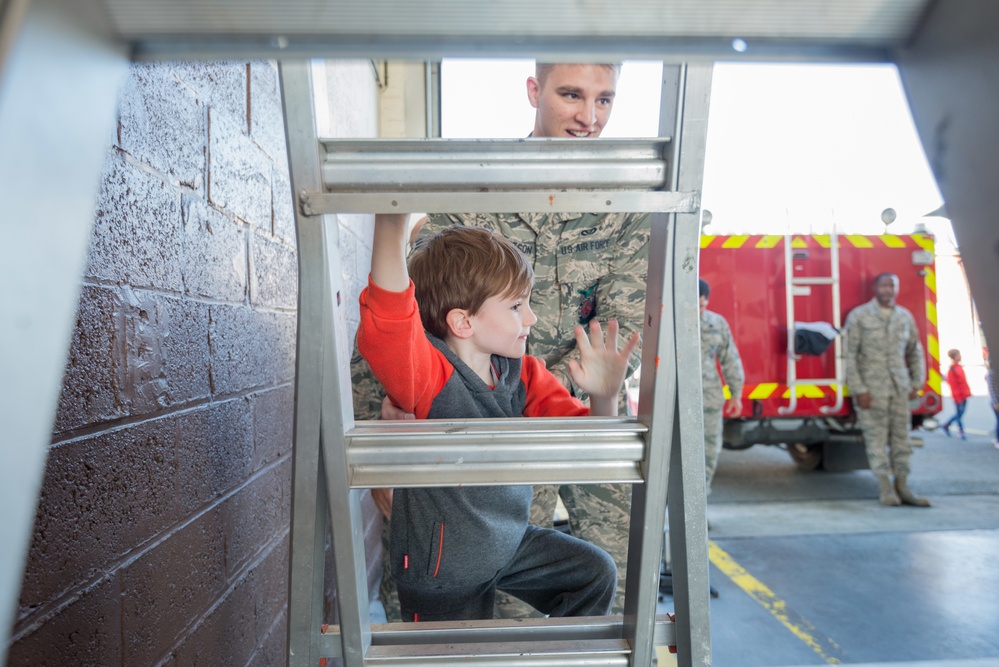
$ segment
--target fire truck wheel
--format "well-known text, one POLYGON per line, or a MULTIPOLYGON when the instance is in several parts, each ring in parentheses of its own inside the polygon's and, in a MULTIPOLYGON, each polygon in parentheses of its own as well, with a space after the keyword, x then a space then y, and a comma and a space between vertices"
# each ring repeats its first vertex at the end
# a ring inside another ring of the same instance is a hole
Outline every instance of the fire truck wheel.
POLYGON ((823 455, 823 448, 821 444, 813 444, 793 443, 788 446, 788 451, 798 468, 805 471, 811 471, 816 469, 821 466, 823 455))

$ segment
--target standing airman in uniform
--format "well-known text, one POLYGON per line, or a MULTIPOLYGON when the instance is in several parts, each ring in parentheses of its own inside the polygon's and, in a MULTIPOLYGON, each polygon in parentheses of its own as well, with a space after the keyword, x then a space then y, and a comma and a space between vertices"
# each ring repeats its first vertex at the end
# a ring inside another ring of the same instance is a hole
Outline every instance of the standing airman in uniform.
POLYGON ((907 486, 912 448, 910 438, 910 401, 917 400, 926 377, 924 354, 915 320, 909 311, 895 303, 899 280, 895 274, 883 273, 874 279, 874 298, 850 312, 845 324, 846 346, 846 381, 864 437, 868 461, 880 484, 880 503, 887 505, 905 504, 926 507, 930 505, 929 500, 914 495, 907 486))
POLYGON ((710 293, 710 284, 700 278, 699 287, 701 354, 706 485, 706 493, 710 494, 710 489, 723 441, 723 417, 738 417, 742 410, 741 396, 745 377, 740 355, 727 322, 722 316, 707 309, 710 293), (726 400, 723 386, 727 383, 731 396, 726 400))

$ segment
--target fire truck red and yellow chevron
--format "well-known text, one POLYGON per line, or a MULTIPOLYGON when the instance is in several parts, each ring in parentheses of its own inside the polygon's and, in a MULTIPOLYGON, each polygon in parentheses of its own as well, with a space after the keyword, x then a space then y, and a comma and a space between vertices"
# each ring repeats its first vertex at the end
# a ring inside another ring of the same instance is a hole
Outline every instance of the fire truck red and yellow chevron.
MULTIPOLYGON (((940 366, 940 351, 936 302, 936 275, 932 265, 923 268, 926 292, 925 299, 927 335, 924 343, 928 356, 937 363, 928 364, 928 377, 922 392, 937 395, 932 399, 938 401, 942 391, 942 378, 938 370, 940 366)), ((935 248, 933 235, 920 234, 906 235, 894 235, 886 234, 878 236, 843 234, 838 236, 840 248, 846 244, 858 248, 908 248, 934 253, 935 248)), ((725 236, 701 235, 700 247, 735 249, 742 248, 774 248, 782 244, 788 236, 782 235, 729 235, 725 236)), ((765 400, 779 397, 783 399, 790 399, 790 387, 779 383, 761 383, 744 387, 742 399, 765 400)), ((835 399, 836 386, 797 383, 796 390, 797 398, 835 399)), ((790 235, 792 248, 799 249, 831 247, 831 235, 809 235, 790 235)), ((724 388, 725 398, 731 397, 727 384, 724 388)))
MULTIPOLYGON (((891 235, 887 234, 878 236, 842 234, 838 235, 840 248, 846 243, 858 248, 874 248, 878 247, 922 249, 933 252, 934 242, 932 235, 917 234, 909 235, 891 235)), ((729 235, 725 236, 703 235, 700 238, 700 247, 725 248, 735 249, 748 247, 765 248, 775 248, 783 243, 786 235, 729 235)), ((831 244, 831 235, 791 235, 791 246, 796 249, 817 248, 829 248, 831 244)))
MULTIPOLYGON (((925 343, 926 351, 930 358, 937 363, 928 365, 927 385, 930 391, 935 393, 938 397, 942 395, 942 378, 938 370, 940 366, 940 348, 938 336, 938 321, 936 305, 937 299, 935 266, 929 265, 923 268, 926 292, 925 299, 927 335, 925 343)), ((934 253, 933 237, 922 237, 929 240, 922 246, 925 251, 934 253)))

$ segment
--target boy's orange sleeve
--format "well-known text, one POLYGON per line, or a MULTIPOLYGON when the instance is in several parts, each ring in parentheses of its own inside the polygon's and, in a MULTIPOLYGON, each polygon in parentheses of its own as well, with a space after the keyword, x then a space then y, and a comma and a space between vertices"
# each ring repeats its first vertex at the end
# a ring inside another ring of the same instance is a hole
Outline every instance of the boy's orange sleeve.
POLYGON ((588 416, 590 411, 582 402, 570 395, 568 391, 562 384, 537 358, 525 355, 522 359, 521 372, 521 379, 524 383, 527 391, 526 403, 523 415, 527 417, 588 416))
POLYGON ((405 292, 392 292, 378 287, 369 279, 369 286, 360 294, 360 312, 361 320, 357 335, 358 349, 368 362, 375 376, 385 389, 388 396, 397 406, 421 419, 427 417, 433 401, 452 374, 453 367, 428 339, 422 325, 414 294, 414 286, 411 280, 405 292))

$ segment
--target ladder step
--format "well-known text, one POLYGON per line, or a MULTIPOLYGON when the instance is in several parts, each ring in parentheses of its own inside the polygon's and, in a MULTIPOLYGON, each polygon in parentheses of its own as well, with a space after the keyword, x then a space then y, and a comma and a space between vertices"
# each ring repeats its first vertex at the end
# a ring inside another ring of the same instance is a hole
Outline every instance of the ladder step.
POLYGON ((796 381, 788 385, 789 387, 808 386, 828 386, 835 387, 843 383, 835 378, 797 378, 796 381))
MULTIPOLYGON (((625 639, 622 617, 618 615, 607 617, 507 619, 442 623, 399 623, 372 625, 371 645, 364 658, 365 665, 421 666, 428 667, 444 664, 479 665, 494 667, 502 665, 628 665, 631 648, 625 639)), ((338 625, 325 626, 320 636, 320 653, 323 657, 336 658, 340 656, 340 630, 338 625)), ((658 645, 676 644, 675 625, 666 615, 656 616, 652 643, 658 645)))
POLYGON ((791 285, 835 285, 839 283, 838 278, 827 276, 823 276, 821 277, 795 277, 791 279, 791 285))
POLYGON ((361 422, 347 433, 351 488, 449 486, 458 484, 475 485, 605 482, 643 483, 641 464, 645 457, 647 428, 632 418, 596 418, 562 419, 502 419, 447 421, 385 421, 361 422))
POLYGON ((365 656, 364 665, 391 665, 395 667, 440 667, 446 664, 453 664, 495 667, 552 667, 559 666, 628 667, 631 648, 627 641, 623 639, 607 640, 580 640, 522 644, 514 641, 506 641, 465 645, 443 644, 432 645, 371 647, 365 656))
POLYGON ((471 140, 440 139, 432 140, 319 140, 324 151, 322 170, 324 187, 329 192, 488 192, 500 190, 538 191, 561 190, 666 190, 667 167, 665 159, 671 143, 669 139, 606 139, 599 142, 567 139, 471 140))
POLYGON ((320 139, 323 192, 301 192, 300 204, 306 216, 332 213, 449 212, 664 212, 693 213, 699 209, 699 194, 667 191, 669 172, 666 156, 670 154, 672 140, 665 138, 607 139, 596 141, 566 139, 461 140, 455 139, 410 140, 320 139))
POLYGON ((550 213, 587 211, 601 213, 637 212, 696 213, 700 206, 699 194, 689 192, 661 191, 567 191, 553 189, 546 191, 511 191, 474 193, 468 192, 438 192, 330 193, 302 192, 299 199, 303 215, 310 216, 338 213, 357 213, 361 214, 411 212, 434 213, 516 213, 527 212, 550 213))

